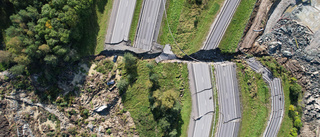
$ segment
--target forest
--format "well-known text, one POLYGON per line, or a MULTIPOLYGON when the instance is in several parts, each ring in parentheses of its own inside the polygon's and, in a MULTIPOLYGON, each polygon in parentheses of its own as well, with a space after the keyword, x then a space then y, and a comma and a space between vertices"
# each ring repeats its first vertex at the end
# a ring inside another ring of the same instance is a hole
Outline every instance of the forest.
POLYGON ((83 23, 91 14, 92 10, 90 9, 93 4, 93 0, 10 0, 1 0, 0 2, 1 24, 4 24, 0 30, 1 31, 0 66, 1 71, 8 69, 11 73, 16 75, 23 74, 27 75, 38 72, 45 72, 40 74, 44 78, 44 83, 57 81, 56 80, 55 74, 68 63, 74 62, 78 60, 80 56, 78 52, 82 45, 78 41, 83 38, 83 29, 87 24, 83 23))

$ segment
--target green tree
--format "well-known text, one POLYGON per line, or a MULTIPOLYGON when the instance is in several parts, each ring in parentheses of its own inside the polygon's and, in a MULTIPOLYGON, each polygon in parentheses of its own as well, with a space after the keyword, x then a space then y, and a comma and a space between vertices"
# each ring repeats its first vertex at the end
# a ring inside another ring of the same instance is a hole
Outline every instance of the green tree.
POLYGON ((25 66, 23 65, 16 65, 12 67, 11 67, 9 71, 13 74, 18 75, 22 74, 24 72, 25 68, 25 66))
POLYGON ((121 94, 122 93, 127 89, 129 83, 128 82, 126 79, 120 79, 122 80, 118 81, 116 86, 121 94))
POLYGON ((9 64, 11 55, 11 53, 7 51, 0 50, 0 63, 2 63, 9 64))

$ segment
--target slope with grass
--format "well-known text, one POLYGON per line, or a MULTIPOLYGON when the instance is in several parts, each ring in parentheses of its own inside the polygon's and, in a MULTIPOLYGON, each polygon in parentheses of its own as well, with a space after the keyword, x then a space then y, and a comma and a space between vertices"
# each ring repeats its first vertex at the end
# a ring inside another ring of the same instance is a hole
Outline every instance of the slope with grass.
POLYGON ((209 29, 222 4, 223 4, 223 0, 213 0, 199 5, 195 4, 189 4, 187 0, 167 0, 166 8, 167 14, 167 18, 164 17, 162 21, 158 42, 163 45, 166 44, 171 44, 173 52, 181 57, 185 55, 177 48, 173 39, 170 33, 167 24, 167 20, 171 30, 175 39, 179 45, 187 54, 191 54, 197 52, 201 48, 202 44, 209 32, 209 29))
POLYGON ((86 22, 82 33, 86 36, 78 43, 82 43, 80 47, 79 52, 82 56, 92 55, 93 54, 98 54, 102 51, 104 50, 104 45, 105 35, 107 31, 107 28, 112 9, 113 1, 114 0, 93 0, 94 4, 91 9, 93 13, 93 15, 89 18, 83 21, 85 21, 86 22))
POLYGON ((239 82, 241 90, 242 113, 242 119, 240 131, 239 135, 244 137, 255 136, 262 136, 267 125, 268 117, 270 110, 271 106, 270 101, 270 94, 269 89, 266 83, 262 80, 262 75, 253 71, 250 67, 243 65, 245 62, 237 63, 237 75, 239 82))
MULTIPOLYGON (((186 136, 187 132, 188 126, 191 110, 191 99, 188 82, 188 73, 187 66, 183 64, 172 63, 160 64, 155 65, 154 61, 138 60, 135 71, 136 75, 133 81, 129 84, 127 89, 122 97, 123 99, 124 105, 131 114, 133 118, 140 136, 159 136, 168 135, 168 131, 164 131, 162 127, 166 127, 168 123, 164 122, 159 114, 164 112, 158 112, 158 110, 155 106, 154 100, 152 99, 157 91, 154 91, 154 88, 164 93, 166 91, 171 90, 178 94, 177 100, 181 106, 181 110, 178 115, 175 116, 176 121, 169 121, 169 124, 173 132, 169 134, 174 134, 174 133, 178 136, 186 136), (155 87, 153 84, 154 78, 150 78, 154 74, 156 74, 158 81, 155 87), (152 66, 152 69, 149 67, 152 66), (183 95, 182 97, 179 95, 183 95)), ((128 74, 127 73, 123 66, 126 66, 121 64, 122 68, 123 78, 133 77, 128 74)), ((172 108, 176 110, 175 106, 172 108)), ((167 112, 172 112, 170 111, 164 111, 167 112)), ((172 119, 170 118, 164 118, 167 119, 172 119)))
POLYGON ((249 20, 255 4, 256 2, 256 0, 241 0, 241 1, 229 25, 219 45, 219 47, 222 53, 235 53, 237 49, 238 44, 243 35, 243 30, 244 32, 245 27, 249 20))

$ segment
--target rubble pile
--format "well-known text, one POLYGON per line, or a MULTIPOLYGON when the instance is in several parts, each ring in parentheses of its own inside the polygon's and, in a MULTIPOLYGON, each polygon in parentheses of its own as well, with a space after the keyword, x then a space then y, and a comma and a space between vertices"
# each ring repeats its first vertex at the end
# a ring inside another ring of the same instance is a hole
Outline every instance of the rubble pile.
MULTIPOLYGON (((258 43, 261 45, 265 45, 269 48, 267 48, 267 52, 272 55, 283 56, 288 57, 292 57, 297 54, 301 54, 303 51, 303 49, 309 45, 312 39, 313 35, 308 28, 297 23, 296 21, 289 18, 283 18, 279 20, 271 33, 263 35, 258 39, 258 43)), ((301 59, 308 59, 305 57, 301 57, 301 59)))
POLYGON ((278 63, 284 64, 284 66, 293 73, 294 76, 301 81, 300 84, 302 84, 307 91, 307 93, 304 98, 305 103, 306 105, 304 111, 304 117, 306 121, 320 120, 320 57, 320 48, 319 44, 311 44, 313 43, 317 43, 318 31, 314 32, 306 25, 299 23, 300 19, 296 15, 302 11, 303 7, 302 5, 299 5, 290 12, 284 13, 282 17, 279 19, 271 32, 263 35, 257 40, 259 47, 266 47, 264 53, 271 55, 277 58, 288 58, 283 61, 278 63), (317 45, 315 46, 309 46, 311 45, 317 45))

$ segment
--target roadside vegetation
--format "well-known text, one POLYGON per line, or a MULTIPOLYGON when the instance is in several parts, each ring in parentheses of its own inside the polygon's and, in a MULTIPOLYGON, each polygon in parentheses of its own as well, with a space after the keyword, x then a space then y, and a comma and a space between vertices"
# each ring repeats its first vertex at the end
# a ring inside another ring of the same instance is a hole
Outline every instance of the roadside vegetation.
POLYGON ((301 118, 302 114, 302 87, 297 83, 297 79, 292 76, 290 72, 286 70, 283 66, 279 65, 275 59, 273 57, 269 56, 265 56, 261 58, 259 58, 259 59, 263 65, 267 67, 271 70, 275 77, 277 77, 281 78, 282 82, 282 86, 284 91, 285 103, 285 108, 284 117, 278 135, 280 137, 285 136, 296 137, 300 131, 300 129, 302 126, 301 118))
POLYGON ((237 77, 239 82, 241 94, 242 110, 242 116, 241 125, 240 129, 239 136, 262 136, 267 125, 268 119, 269 114, 271 109, 270 92, 268 86, 264 81, 261 74, 254 72, 249 66, 245 65, 246 64, 243 60, 242 62, 237 62, 237 77))
POLYGON ((223 0, 209 0, 211 1, 205 0, 167 0, 166 9, 168 18, 163 17, 158 42, 163 45, 168 44, 172 44, 172 49, 175 54, 180 57, 185 55, 177 48, 173 39, 170 33, 167 25, 167 21, 169 22, 170 28, 178 44, 187 54, 191 54, 197 52, 202 47, 205 40, 209 32, 209 29, 215 18, 219 10, 223 3, 223 0))
POLYGON ((89 33, 86 35, 89 37, 93 37, 91 41, 91 39, 85 39, 83 40, 88 42, 84 42, 83 46, 86 47, 86 46, 94 48, 95 46, 95 49, 91 49, 88 51, 92 51, 89 54, 84 51, 84 55, 90 55, 94 54, 96 55, 100 53, 100 52, 104 50, 105 41, 105 37, 107 30, 112 9, 113 3, 114 0, 95 0, 95 5, 96 5, 94 9, 96 13, 97 17, 95 21, 98 23, 91 26, 88 24, 90 26, 87 26, 88 28, 89 33), (90 32, 91 30, 95 30, 91 28, 98 28, 98 32, 90 32), (94 43, 97 45, 92 45, 89 43, 94 43), (88 43, 88 45, 84 44, 87 43, 88 43), (95 35, 96 37, 96 38, 94 37, 95 35))
POLYGON ((241 39, 243 35, 243 32, 250 18, 250 16, 253 10, 256 0, 241 0, 241 1, 237 9, 236 10, 234 15, 219 45, 219 49, 220 49, 222 53, 229 53, 231 54, 236 52, 238 44, 241 39))
POLYGON ((191 110, 191 98, 188 83, 188 72, 186 64, 171 63, 155 64, 155 61, 139 60, 137 59, 130 54, 124 54, 123 64, 119 66, 121 69, 122 77, 117 86, 122 96, 122 99, 126 108, 130 113, 133 118, 140 136, 186 136, 188 127, 191 110))
POLYGON ((137 0, 136 2, 136 6, 135 8, 132 22, 129 34, 129 39, 132 43, 132 45, 135 39, 136 33, 137 28, 140 15, 141 8, 142 6, 143 0, 137 0))
POLYGON ((215 119, 212 121, 214 122, 212 126, 214 127, 214 130, 212 131, 213 128, 211 128, 211 132, 209 132, 213 134, 211 135, 214 137, 216 132, 218 128, 219 111, 219 104, 217 91, 216 82, 215 75, 214 71, 215 71, 214 65, 211 66, 212 70, 212 81, 213 91, 213 95, 215 100, 214 104, 215 102, 215 117, 214 115, 215 119))

